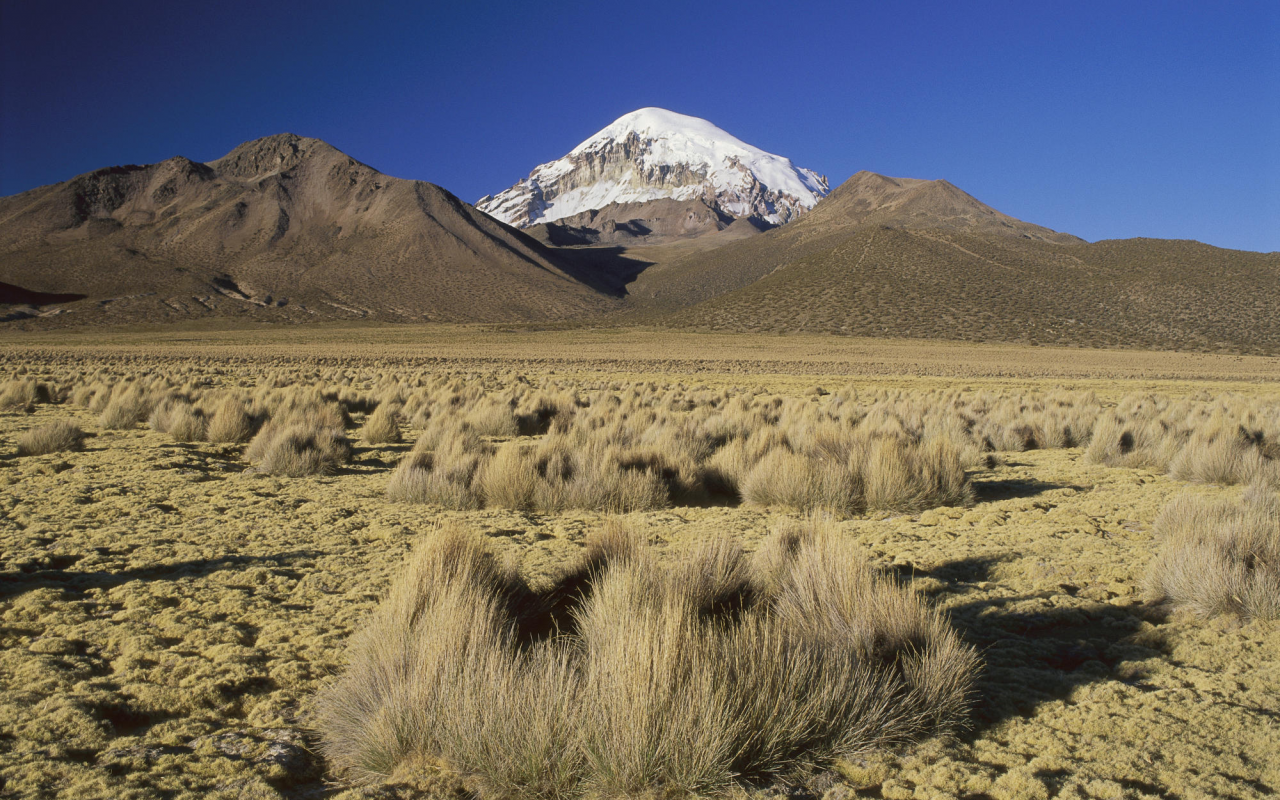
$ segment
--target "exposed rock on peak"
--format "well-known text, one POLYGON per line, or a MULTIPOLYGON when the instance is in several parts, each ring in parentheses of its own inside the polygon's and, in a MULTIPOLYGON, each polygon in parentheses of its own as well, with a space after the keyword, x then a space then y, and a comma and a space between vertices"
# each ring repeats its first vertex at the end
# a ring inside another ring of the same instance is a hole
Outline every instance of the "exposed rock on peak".
POLYGON ((825 177, 794 166, 790 160, 750 146, 707 121, 657 108, 644 108, 621 117, 558 160, 539 166, 525 179, 501 193, 480 199, 476 207, 516 227, 556 222, 619 204, 640 204, 659 200, 698 201, 728 218, 752 217, 770 225, 783 224, 810 209, 829 190, 825 177))

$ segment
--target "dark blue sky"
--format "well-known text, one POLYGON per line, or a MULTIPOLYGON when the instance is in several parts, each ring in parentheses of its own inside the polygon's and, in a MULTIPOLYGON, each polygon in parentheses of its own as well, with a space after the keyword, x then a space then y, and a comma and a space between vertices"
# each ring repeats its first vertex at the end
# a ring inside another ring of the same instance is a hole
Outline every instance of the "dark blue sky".
POLYGON ((651 105, 704 117, 742 139, 828 175, 834 186, 862 168, 904 177, 945 178, 1007 214, 1092 239, 1139 236, 1196 239, 1224 247, 1280 251, 1280 2, 1122 2, 556 3, 348 3, 0 2, 0 194, 8 195, 111 164, 154 162, 177 154, 210 161, 246 140, 284 131, 321 138, 388 174, 437 182, 470 202, 506 187, 628 111, 651 105))

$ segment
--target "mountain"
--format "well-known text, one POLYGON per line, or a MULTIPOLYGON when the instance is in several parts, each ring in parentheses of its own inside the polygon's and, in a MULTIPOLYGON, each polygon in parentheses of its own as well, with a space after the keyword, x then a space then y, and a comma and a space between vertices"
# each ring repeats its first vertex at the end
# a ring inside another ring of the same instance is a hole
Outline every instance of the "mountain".
POLYGON ((318 140, 283 134, 245 143, 222 158, 203 164, 179 156, 153 165, 110 167, 0 200, 0 283, 11 285, 0 298, 12 304, 8 316, 47 317, 59 311, 67 322, 140 322, 211 316, 240 316, 283 321, 362 317, 393 320, 495 321, 556 319, 605 311, 617 303, 591 286, 592 278, 560 263, 546 246, 480 212, 434 184, 388 177, 318 140))
POLYGON ((1191 241, 1139 239, 1088 242, 1001 214, 946 182, 897 179, 864 172, 851 177, 800 220, 752 238, 646 268, 628 288, 635 303, 653 319, 674 326, 727 331, 822 332, 869 336, 1019 342, 1088 346, 1263 353, 1280 353, 1280 253, 1265 254, 1222 249, 1191 241))
POLYGON ((606 217, 616 225, 640 221, 629 236, 646 236, 658 231, 671 231, 665 236, 695 235, 725 228, 736 218, 751 218, 763 226, 781 225, 802 215, 828 193, 827 179, 810 170, 795 167, 789 159, 768 153, 745 143, 707 121, 657 108, 644 108, 621 117, 558 160, 540 165, 526 178, 501 193, 477 201, 478 209, 519 228, 558 223, 569 228, 590 228, 599 239, 600 229, 581 224, 593 220, 587 215, 624 204, 631 217, 619 220, 617 212, 606 217), (701 218, 695 226, 682 228, 679 221, 691 213, 701 218))
POLYGON ((928 180, 890 177, 862 170, 839 186, 816 209, 806 228, 831 233, 875 226, 907 228, 928 228, 999 234, 1059 243, 1082 243, 1080 238, 1015 219, 984 204, 945 180, 928 180))
POLYGON ((1012 218, 986 205, 946 181, 894 178, 864 171, 855 174, 819 202, 807 215, 765 236, 673 258, 658 257, 655 264, 641 273, 627 289, 633 300, 652 301, 668 307, 690 305, 751 284, 783 265, 843 243, 852 233, 878 227, 940 231, 963 231, 1064 244, 1083 243, 1080 238, 1012 218))

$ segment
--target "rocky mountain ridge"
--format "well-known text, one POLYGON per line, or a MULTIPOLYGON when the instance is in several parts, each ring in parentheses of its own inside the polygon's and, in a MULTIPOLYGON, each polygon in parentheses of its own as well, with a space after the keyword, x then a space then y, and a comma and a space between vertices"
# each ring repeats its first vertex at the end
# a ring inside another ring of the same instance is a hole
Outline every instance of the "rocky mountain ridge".
POLYGON ((479 199, 477 207, 503 221, 520 228, 555 222, 619 204, 640 204, 658 200, 697 201, 729 218, 754 218, 769 226, 784 224, 811 209, 829 191, 826 178, 812 171, 795 167, 790 160, 747 144, 705 120, 656 108, 646 108, 627 114, 577 146, 563 158, 536 167, 529 176, 503 192, 479 199))

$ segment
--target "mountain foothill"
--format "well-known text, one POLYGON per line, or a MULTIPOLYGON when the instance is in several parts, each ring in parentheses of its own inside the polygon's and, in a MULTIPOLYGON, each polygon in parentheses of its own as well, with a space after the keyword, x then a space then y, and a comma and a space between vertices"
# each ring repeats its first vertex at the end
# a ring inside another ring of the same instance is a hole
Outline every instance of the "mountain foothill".
POLYGON ((730 332, 811 333, 1107 347, 1277 354, 1280 342, 1280 254, 1228 250, 1186 240, 1132 239, 1091 242, 1000 213, 946 181, 896 178, 863 171, 830 190, 826 177, 743 142, 704 120, 658 109, 643 109, 618 119, 556 161, 538 166, 524 179, 471 205, 433 183, 390 177, 318 140, 283 133, 242 144, 223 157, 203 164, 179 156, 156 164, 109 167, 0 199, 0 330, 176 322, 205 319, 266 323, 351 320, 655 326, 730 332))

